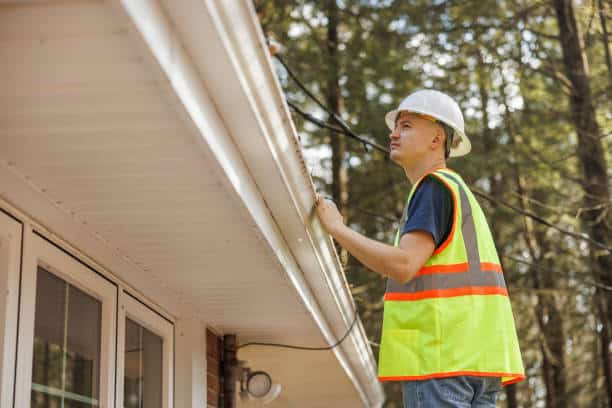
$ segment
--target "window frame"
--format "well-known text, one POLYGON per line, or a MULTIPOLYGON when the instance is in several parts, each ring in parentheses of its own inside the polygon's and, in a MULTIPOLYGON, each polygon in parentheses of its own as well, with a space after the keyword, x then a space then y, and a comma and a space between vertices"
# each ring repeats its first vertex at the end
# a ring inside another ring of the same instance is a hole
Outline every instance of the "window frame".
POLYGON ((116 327, 118 286, 114 283, 32 230, 28 230, 24 236, 22 260, 21 295, 19 310, 18 350, 14 402, 16 407, 30 407, 32 383, 32 371, 37 271, 39 266, 81 290, 101 302, 100 375, 98 407, 112 407, 115 393, 115 369, 114 358, 116 354, 116 327))
POLYGON ((19 285, 21 266, 21 253, 23 230, 23 223, 4 211, 0 207, 0 271, 5 271, 0 277, 0 407, 7 407, 12 406, 14 385, 15 367, 17 348, 18 308, 19 296, 19 285))
POLYGON ((161 315, 127 291, 121 290, 119 294, 118 324, 117 333, 117 354, 116 397, 115 406, 118 408, 123 408, 124 390, 125 335, 125 329, 127 318, 139 324, 162 338, 162 408, 173 408, 174 394, 174 323, 170 321, 161 315))

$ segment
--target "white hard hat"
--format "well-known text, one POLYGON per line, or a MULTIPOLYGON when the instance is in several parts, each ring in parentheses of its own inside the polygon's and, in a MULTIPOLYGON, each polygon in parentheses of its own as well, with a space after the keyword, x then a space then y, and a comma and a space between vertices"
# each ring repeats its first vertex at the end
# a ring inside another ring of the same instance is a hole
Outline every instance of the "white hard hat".
POLYGON ((406 111, 428 115, 450 126, 455 132, 450 153, 450 157, 456 157, 465 155, 471 151, 471 144, 464 131, 464 119, 459 105, 449 96, 444 93, 434 90, 425 89, 416 91, 403 99, 398 108, 389 112, 385 116, 385 122, 392 132, 395 128, 395 120, 400 111, 406 111))

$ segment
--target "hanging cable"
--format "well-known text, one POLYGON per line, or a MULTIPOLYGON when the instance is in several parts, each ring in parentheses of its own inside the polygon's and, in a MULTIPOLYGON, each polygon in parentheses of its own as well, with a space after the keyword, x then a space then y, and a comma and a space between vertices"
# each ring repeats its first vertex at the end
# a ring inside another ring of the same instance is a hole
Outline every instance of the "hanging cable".
POLYGON ((290 107, 291 107, 306 118, 306 115, 308 115, 308 120, 318 125, 343 134, 361 142, 363 145, 365 150, 368 151, 367 147, 369 146, 385 153, 388 153, 388 149, 374 142, 369 141, 366 139, 355 134, 343 120, 335 113, 316 98, 299 80, 287 66, 280 56, 276 55, 276 59, 283 65, 289 75, 304 92, 322 109, 340 126, 341 130, 337 128, 330 128, 325 125, 322 125, 320 121, 312 116, 303 112, 288 100, 287 101, 290 107))
MULTIPOLYGON (((306 88, 285 63, 280 56, 274 55, 297 85, 303 91, 341 127, 339 127, 326 123, 303 111, 287 98, 286 101, 289 107, 305 119, 310 122, 322 128, 327 129, 354 139, 362 143, 367 152, 367 145, 386 154, 385 158, 388 159, 389 150, 381 145, 377 144, 355 134, 342 119, 322 103, 306 88)), ((536 215, 520 209, 501 200, 496 199, 470 186, 470 188, 475 194, 496 204, 505 206, 522 215, 531 218, 540 223, 557 230, 562 233, 591 243, 612 253, 612 248, 591 238, 585 234, 580 234, 569 231, 555 225, 536 215)), ((297 350, 314 351, 323 351, 333 349, 341 344, 348 336, 358 320, 357 308, 353 307, 353 313, 354 317, 349 327, 342 337, 333 344, 328 346, 313 347, 269 342, 248 342, 237 346, 236 350, 252 346, 258 346, 284 348, 297 350)), ((376 216, 387 220, 394 221, 389 218, 376 214, 370 213, 367 215, 376 216)), ((368 343, 375 348, 381 345, 368 339, 368 343)), ((608 286, 595 282, 589 282, 591 283, 609 290, 608 286)), ((324 198, 335 201, 329 197, 324 198)))
MULTIPOLYGON (((250 342, 239 345, 236 348, 236 350, 247 347, 252 346, 262 346, 275 347, 299 350, 312 351, 321 351, 330 350, 340 345, 348 336, 352 330, 356 323, 358 319, 358 313, 356 307, 353 307, 352 310, 354 316, 352 322, 347 330, 343 336, 333 344, 328 346, 312 347, 308 346, 294 345, 285 344, 281 343, 265 342, 250 342)), ((330 196, 324 196, 324 198, 334 201, 330 196)), ((368 339, 369 344, 373 343, 368 339)))
MULTIPOLYGON (((600 248, 612 253, 612 247, 595 240, 585 233, 574 233, 556 225, 535 214, 522 210, 504 201, 492 197, 470 185, 470 189, 477 195, 493 203, 504 206, 526 217, 529 217, 537 222, 580 240, 586 241, 600 248)), ((283 65, 289 75, 308 96, 318 105, 333 118, 337 118, 337 115, 319 101, 301 82, 278 55, 273 56, 283 65)), ((343 121, 342 130, 335 127, 330 128, 326 123, 323 127, 356 139, 363 143, 383 152, 390 154, 388 149, 358 136, 353 133, 343 121)), ((321 121, 304 112, 288 100, 287 102, 291 108, 307 120, 317 125, 322 126, 321 121)))
POLYGON ((295 345, 291 345, 279 343, 257 342, 250 342, 237 346, 237 350, 243 348, 250 346, 264 346, 277 347, 300 350, 315 351, 319 351, 330 350, 336 347, 342 343, 346 339, 353 328, 358 318, 358 314, 354 310, 354 318, 349 328, 343 336, 337 341, 332 345, 328 346, 314 347, 301 346, 295 345))

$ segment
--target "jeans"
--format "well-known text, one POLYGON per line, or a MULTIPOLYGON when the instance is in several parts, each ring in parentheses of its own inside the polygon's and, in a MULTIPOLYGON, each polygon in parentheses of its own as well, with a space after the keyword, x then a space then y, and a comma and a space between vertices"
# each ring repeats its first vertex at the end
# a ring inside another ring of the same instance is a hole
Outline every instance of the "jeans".
POLYGON ((456 377, 437 378, 426 380, 402 381, 402 391, 404 408, 489 408, 496 407, 496 400, 501 387, 501 377, 470 376, 454 376, 456 377))

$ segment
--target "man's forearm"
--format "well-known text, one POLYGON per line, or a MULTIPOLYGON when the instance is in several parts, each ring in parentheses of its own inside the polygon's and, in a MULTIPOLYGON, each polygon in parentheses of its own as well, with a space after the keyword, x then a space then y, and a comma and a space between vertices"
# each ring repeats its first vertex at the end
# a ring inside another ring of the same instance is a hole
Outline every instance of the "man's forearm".
POLYGON ((399 282, 404 283, 412 278, 413 275, 409 257, 399 248, 384 244, 366 237, 353 230, 345 225, 343 225, 331 232, 333 237, 350 253, 369 269, 382 275, 387 276, 399 282))

